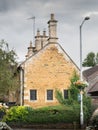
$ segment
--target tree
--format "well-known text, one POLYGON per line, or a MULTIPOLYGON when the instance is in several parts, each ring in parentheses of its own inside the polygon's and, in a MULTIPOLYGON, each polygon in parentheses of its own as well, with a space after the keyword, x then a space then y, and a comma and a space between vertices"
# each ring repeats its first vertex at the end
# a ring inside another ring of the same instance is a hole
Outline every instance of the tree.
POLYGON ((16 78, 18 76, 15 76, 17 72, 16 70, 17 66, 16 58, 17 56, 14 50, 10 50, 8 44, 9 43, 7 43, 3 40, 1 40, 0 43, 0 98, 3 100, 5 100, 6 94, 8 97, 9 91, 14 90, 15 90, 18 86, 16 78))
POLYGON ((89 52, 86 58, 85 58, 82 65, 85 67, 92 67, 96 65, 97 63, 98 65, 98 52, 96 55, 94 52, 90 52, 90 54, 89 52))

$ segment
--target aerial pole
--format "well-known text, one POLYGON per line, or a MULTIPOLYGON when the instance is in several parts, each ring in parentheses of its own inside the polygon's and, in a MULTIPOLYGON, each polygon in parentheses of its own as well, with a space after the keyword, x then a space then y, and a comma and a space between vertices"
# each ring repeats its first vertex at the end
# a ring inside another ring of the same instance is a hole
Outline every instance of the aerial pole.
POLYGON ((33 20, 33 42, 34 44, 35 32, 35 16, 28 18, 29 21, 30 19, 33 20))

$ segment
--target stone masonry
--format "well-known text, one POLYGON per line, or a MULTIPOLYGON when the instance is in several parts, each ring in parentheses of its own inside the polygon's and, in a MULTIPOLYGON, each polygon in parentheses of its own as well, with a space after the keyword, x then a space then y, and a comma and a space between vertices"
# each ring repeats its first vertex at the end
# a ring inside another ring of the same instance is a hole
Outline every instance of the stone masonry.
POLYGON ((54 18, 54 14, 51 15, 51 20, 48 22, 49 26, 49 36, 46 36, 45 31, 44 34, 45 38, 45 42, 42 42, 43 36, 40 36, 40 34, 38 30, 37 35, 35 41, 35 48, 31 46, 33 45, 30 42, 30 46, 28 49, 28 54, 29 54, 24 62, 20 65, 21 67, 21 71, 22 73, 20 74, 21 84, 21 92, 20 99, 21 105, 31 106, 34 108, 46 106, 51 106, 59 104, 55 97, 55 90, 58 89, 63 92, 64 90, 68 90, 68 89, 70 85, 70 79, 72 76, 75 69, 78 73, 79 72, 78 68, 75 64, 63 49, 57 42, 56 25, 57 21, 54 18), (31 88, 33 90, 37 90, 37 100, 34 101, 30 100, 30 92, 31 88), (52 101, 48 101, 46 97, 47 96, 46 93, 48 89, 51 90, 53 90, 53 99, 52 101), (41 39, 41 40, 39 43, 38 40, 41 39), (31 51, 32 49, 32 53, 31 55, 31 51))

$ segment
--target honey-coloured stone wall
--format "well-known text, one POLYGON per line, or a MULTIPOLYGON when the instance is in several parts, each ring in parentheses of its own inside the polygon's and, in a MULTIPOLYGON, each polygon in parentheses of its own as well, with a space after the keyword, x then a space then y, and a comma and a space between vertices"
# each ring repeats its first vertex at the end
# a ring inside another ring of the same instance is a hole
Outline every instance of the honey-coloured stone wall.
POLYGON ((68 89, 70 85, 70 78, 72 77, 74 70, 78 71, 78 69, 71 59, 69 57, 64 51, 59 44, 47 44, 44 48, 35 54, 31 57, 25 62, 23 67, 24 69, 24 105, 31 106, 34 108, 46 106, 51 106, 59 104, 55 97, 55 90, 58 89, 62 91, 62 93, 64 89, 68 89), (30 89, 36 89, 37 91, 37 100, 35 101, 30 101, 30 89), (47 101, 46 97, 46 93, 47 89, 53 89, 53 100, 51 101, 47 101))

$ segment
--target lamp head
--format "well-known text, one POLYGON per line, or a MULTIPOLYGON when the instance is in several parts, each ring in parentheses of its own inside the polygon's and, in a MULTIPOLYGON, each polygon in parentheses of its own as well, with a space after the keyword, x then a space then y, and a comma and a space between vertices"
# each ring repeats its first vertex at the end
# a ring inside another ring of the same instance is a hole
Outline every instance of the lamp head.
POLYGON ((85 16, 85 20, 89 20, 91 18, 87 16, 86 18, 85 16))

